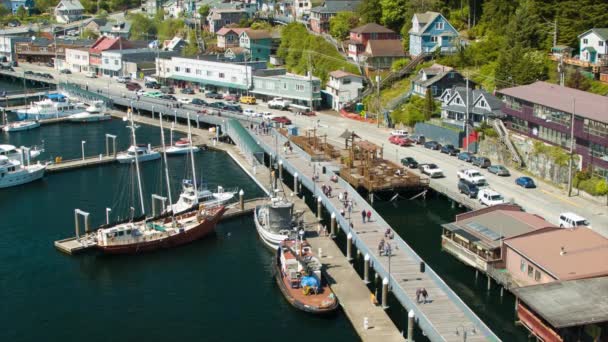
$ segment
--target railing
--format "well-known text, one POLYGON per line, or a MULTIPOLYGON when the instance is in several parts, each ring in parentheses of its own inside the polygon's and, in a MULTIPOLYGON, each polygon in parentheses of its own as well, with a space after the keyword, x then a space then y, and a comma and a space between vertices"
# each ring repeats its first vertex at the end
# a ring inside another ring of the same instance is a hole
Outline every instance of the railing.
POLYGON ((506 146, 510 153, 513 161, 519 166, 523 166, 524 164, 522 159, 517 150, 513 144, 509 136, 509 133, 506 128, 502 120, 496 118, 493 123, 494 127, 503 143, 506 146))

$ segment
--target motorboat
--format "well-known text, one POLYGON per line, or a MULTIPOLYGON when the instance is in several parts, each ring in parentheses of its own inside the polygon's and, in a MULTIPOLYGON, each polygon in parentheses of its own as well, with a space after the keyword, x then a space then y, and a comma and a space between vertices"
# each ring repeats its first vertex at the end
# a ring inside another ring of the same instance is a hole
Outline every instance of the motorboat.
POLYGON ((36 119, 36 120, 45 119, 65 117, 74 114, 82 112, 86 107, 84 103, 77 103, 71 102, 68 98, 61 94, 50 94, 44 100, 32 102, 30 106, 26 109, 22 109, 15 111, 19 120, 36 119))
POLYGON ((68 116, 68 120, 72 122, 95 122, 109 120, 111 119, 111 115, 105 113, 105 103, 102 101, 94 101, 88 106, 84 112, 73 114, 68 116))
POLYGON ((122 152, 117 154, 116 159, 119 163, 130 163, 135 162, 135 158, 136 154, 139 162, 143 162, 148 161, 159 159, 161 156, 159 152, 153 150, 149 144, 147 145, 135 145, 130 146, 126 152, 122 152))
POLYGON ((174 146, 179 147, 186 147, 190 146, 190 139, 186 138, 179 138, 174 144, 174 146))
POLYGON ((222 186, 218 186, 216 192, 214 192, 208 189, 201 188, 195 189, 193 182, 190 180, 182 180, 182 191, 177 202, 171 206, 167 206, 167 211, 173 210, 174 213, 180 213, 188 210, 194 207, 198 203, 203 204, 207 207, 211 207, 215 206, 224 205, 228 203, 234 199, 238 191, 226 191, 222 186), (198 192, 198 200, 195 193, 198 192))
POLYGON ((293 218, 293 212, 294 204, 283 197, 276 196, 271 198, 268 203, 256 206, 254 213, 254 220, 257 232, 264 244, 273 251, 277 250, 281 242, 293 236, 297 230, 297 225, 293 218))
POLYGON ((307 241, 303 239, 303 230, 301 233, 302 238, 289 239, 281 242, 276 252, 276 256, 273 271, 277 284, 287 301, 294 307, 305 312, 318 315, 329 314, 335 312, 338 308, 338 302, 337 298, 322 275, 322 265, 320 261, 312 252, 312 248, 307 241))
POLYGON ((24 165, 23 161, 19 161, 11 159, 4 155, 0 155, 0 188, 12 187, 31 182, 43 178, 47 165, 39 162, 31 165, 24 165))
POLYGON ((173 145, 175 146, 170 146, 166 148, 166 153, 169 155, 175 155, 191 153, 190 152, 192 149, 192 152, 196 153, 200 151, 200 148, 196 146, 191 146, 193 147, 187 146, 177 146, 173 145))
POLYGON ((27 160, 28 156, 30 159, 34 159, 39 157, 42 152, 44 152, 44 149, 36 147, 32 148, 28 148, 23 146, 18 148, 13 145, 4 144, 0 144, 0 156, 5 156, 12 160, 18 160, 16 161, 27 160))
POLYGON ((37 120, 26 120, 28 121, 23 121, 13 122, 6 125, 1 129, 6 132, 16 132, 29 130, 37 128, 41 125, 39 121, 37 120))

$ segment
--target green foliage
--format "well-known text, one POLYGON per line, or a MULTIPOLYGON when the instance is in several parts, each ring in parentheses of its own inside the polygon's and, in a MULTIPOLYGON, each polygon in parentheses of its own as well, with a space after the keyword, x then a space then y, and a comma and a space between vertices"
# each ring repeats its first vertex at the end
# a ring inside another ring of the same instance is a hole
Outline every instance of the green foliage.
MULTIPOLYGON (((80 0, 81 3, 84 8, 85 12, 88 13, 94 14, 98 11, 97 10, 98 1, 94 0, 80 0)), ((103 8, 101 3, 100 1, 99 6, 101 8, 103 8)), ((38 0, 37 3, 38 5, 38 0)))
POLYGON ((0 17, 3 18, 11 14, 11 12, 2 4, 0 4, 0 17))
POLYGON ((363 0, 357 10, 357 12, 363 24, 370 23, 380 23, 382 18, 382 14, 383 12, 382 7, 381 0, 363 0))
POLYGON ((282 38, 277 53, 279 57, 285 60, 286 68, 291 72, 299 74, 305 74, 311 66, 313 74, 321 79, 322 83, 327 82, 329 72, 336 70, 343 70, 358 74, 360 73, 355 66, 345 61, 338 51, 322 37, 309 34, 304 25, 297 23, 292 23, 282 28, 282 38))
POLYGON ((408 103, 394 110, 391 114, 393 121, 397 123, 401 123, 407 126, 412 127, 417 123, 426 121, 432 116, 432 112, 429 112, 427 108, 425 108, 426 104, 426 99, 416 96, 410 98, 408 103))
POLYGON ((434 99, 431 93, 430 89, 427 89, 425 96, 424 108, 423 112, 426 120, 429 120, 435 111, 436 107, 434 99))
POLYGON ((96 16, 97 18, 102 19, 107 19, 109 15, 107 10, 103 9, 101 9, 99 13, 96 16))
POLYGON ((382 13, 381 20, 384 25, 398 32, 403 26, 405 22, 411 20, 411 16, 408 15, 413 12, 407 10, 411 8, 409 1, 405 0, 379 0, 382 9, 382 13))
POLYGON ((330 19, 330 34, 335 38, 339 40, 345 40, 348 36, 351 29, 355 27, 359 24, 359 19, 358 15, 352 12, 340 12, 335 16, 330 19))
POLYGON ((198 10, 199 15, 200 15, 202 19, 203 17, 203 21, 209 14, 210 10, 211 9, 209 5, 205 4, 201 6, 200 6, 198 10))
POLYGON ((28 14, 26 9, 22 6, 21 6, 17 9, 16 14, 16 15, 19 19, 23 20, 28 14))
POLYGON ((186 46, 184 48, 182 52, 182 55, 186 57, 192 57, 198 54, 199 50, 198 45, 196 40, 196 36, 194 30, 190 30, 188 34, 188 42, 186 46))
POLYGON ((577 67, 574 71, 570 71, 566 80, 566 86, 568 87, 586 91, 591 87, 591 81, 587 77, 583 76, 579 69, 577 67))
POLYGON ((392 71, 397 71, 401 69, 407 65, 410 61, 408 58, 403 58, 396 60, 392 63, 391 68, 392 71))
POLYGON ((184 21, 181 19, 168 19, 156 24, 158 36, 158 39, 161 41, 171 39, 177 35, 183 32, 184 28, 184 21))
POLYGON ((151 35, 152 36, 156 35, 157 31, 155 24, 147 15, 139 13, 135 14, 130 14, 129 17, 131 21, 131 39, 136 40, 148 39, 151 35))
POLYGON ((37 12, 42 13, 52 12, 52 11, 59 1, 57 0, 36 0, 34 4, 34 7, 37 12))
POLYGON ((485 122, 482 122, 479 127, 475 129, 478 132, 482 134, 482 139, 486 137, 492 138, 496 138, 498 137, 498 133, 496 131, 492 126, 485 122))
POLYGON ((528 49, 524 49, 520 44, 516 44, 512 49, 504 48, 498 59, 495 74, 496 78, 502 82, 497 84, 497 88, 503 88, 512 84, 528 84, 538 80, 543 80, 547 78, 548 74, 548 68, 550 63, 546 54, 541 51, 528 49))
POLYGON ((237 26, 235 27, 250 27, 253 23, 253 19, 243 18, 239 21, 239 22, 237 26))
POLYGON ((605 179, 600 177, 594 176, 587 170, 586 170, 576 172, 573 181, 573 186, 594 196, 599 196, 608 195, 608 184, 605 179))
MULTIPOLYGON (((532 155, 543 155, 547 157, 551 160, 557 165, 562 166, 567 166, 570 159, 570 155, 562 148, 558 146, 548 145, 542 142, 538 141, 534 141, 533 146, 532 155)), ((573 155, 573 159, 577 159, 577 157, 573 155)))
POLYGON ((97 39, 99 36, 99 34, 89 29, 85 29, 81 34, 81 38, 86 39, 97 39))
POLYGON ((274 29, 272 25, 268 22, 259 20, 260 21, 256 21, 251 24, 250 28, 254 30, 262 30, 271 31, 274 29))

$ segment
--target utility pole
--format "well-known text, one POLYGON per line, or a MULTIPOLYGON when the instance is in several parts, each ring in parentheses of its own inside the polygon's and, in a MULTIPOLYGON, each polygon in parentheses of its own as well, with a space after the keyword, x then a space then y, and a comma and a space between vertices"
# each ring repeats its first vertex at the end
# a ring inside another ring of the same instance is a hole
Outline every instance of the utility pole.
POLYGON ((563 60, 563 55, 561 55, 560 58, 559 62, 557 66, 557 69, 559 77, 560 86, 562 86, 563 87, 565 83, 565 72, 563 60))
POLYGON ((572 108, 571 121, 570 144, 570 155, 568 167, 568 197, 572 196, 571 195, 572 189, 572 180, 573 156, 575 144, 574 132, 575 106, 575 100, 573 97, 572 108))
POLYGON ((378 68, 376 69, 377 73, 376 77, 377 89, 377 112, 376 116, 377 122, 377 126, 379 129, 380 125, 380 115, 382 110, 380 92, 380 84, 381 78, 379 74, 379 70, 378 68))
POLYGON ((467 72, 467 77, 465 78, 466 82, 466 102, 465 107, 466 105, 465 114, 465 136, 466 146, 467 152, 470 152, 470 147, 469 149, 470 144, 469 137, 469 81, 468 74, 467 72))

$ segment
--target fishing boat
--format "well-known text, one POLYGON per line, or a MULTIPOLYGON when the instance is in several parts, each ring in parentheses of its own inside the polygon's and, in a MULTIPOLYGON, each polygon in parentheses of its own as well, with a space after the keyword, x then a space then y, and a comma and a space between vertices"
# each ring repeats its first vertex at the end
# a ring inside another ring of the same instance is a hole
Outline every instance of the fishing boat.
POLYGON ((12 160, 16 160, 18 161, 30 159, 34 159, 40 156, 41 153, 44 152, 44 149, 37 147, 29 148, 22 146, 19 148, 17 148, 13 145, 4 144, 0 144, 0 156, 5 156, 12 160))
POLYGON ((119 163, 130 163, 135 162, 137 158, 141 162, 149 161, 159 159, 161 156, 159 152, 153 150, 149 144, 147 145, 134 145, 130 146, 126 152, 122 152, 117 154, 116 159, 119 163))
MULTIPOLYGON (((96 247, 104 253, 111 254, 132 254, 179 246, 199 239, 213 232, 216 225, 226 210, 226 206, 207 207, 201 204, 196 210, 177 215, 172 212, 164 214, 159 217, 137 222, 129 222, 98 229, 96 233, 96 247)), ((139 165, 139 154, 134 154, 141 208, 144 213, 144 206, 139 165)), ((170 180, 168 171, 166 153, 163 153, 165 174, 169 200, 171 202, 170 180)), ((135 127, 131 118, 131 127, 133 134, 133 142, 136 146, 135 127)), ((162 115, 160 115, 161 129, 162 135, 162 115)))
POLYGON ((182 180, 182 190, 176 203, 167 207, 167 211, 172 211, 176 213, 180 213, 191 209, 197 203, 203 204, 208 207, 227 204, 235 198, 237 191, 226 191, 222 186, 218 186, 216 192, 214 192, 208 189, 201 189, 195 190, 192 180, 182 180), (194 195, 198 192, 198 196, 194 195))
POLYGON ((14 122, 10 123, 3 127, 3 131, 8 132, 13 132, 24 131, 34 129, 40 127, 41 123, 37 120, 28 121, 30 120, 26 121, 24 121, 14 122))
POLYGON ((170 140, 173 146, 167 147, 166 151, 168 155, 174 155, 187 154, 191 152, 199 152, 200 148, 191 144, 191 139, 187 138, 181 138, 174 143, 173 142, 173 135, 174 127, 173 123, 170 132, 170 140))
POLYGON ((275 252, 281 242, 293 236, 297 229, 297 225, 293 218, 293 210, 294 204, 286 199, 285 196, 272 196, 268 203, 256 206, 254 213, 254 220, 258 234, 265 245, 275 252))
POLYGON ((43 177, 47 166, 46 164, 37 163, 32 165, 24 165, 24 162, 10 159, 6 156, 2 155, 0 157, 0 188, 3 188, 15 186, 31 182, 39 179, 43 177))
POLYGON ((87 107, 82 103, 77 103, 71 102, 68 98, 61 94, 49 94, 44 100, 32 102, 30 106, 26 109, 22 109, 15 111, 19 120, 35 119, 40 120, 40 119, 59 118, 82 112, 87 107))
POLYGON ((303 230, 300 234, 301 238, 290 239, 282 241, 277 249, 273 272, 277 283, 282 293, 288 302, 297 309, 313 314, 328 314, 336 311, 338 307, 338 300, 323 277, 321 271, 322 265, 318 258, 313 255, 311 246, 303 238, 303 230))
POLYGON ((104 101, 93 101, 86 109, 84 112, 73 114, 68 116, 68 120, 72 122, 95 122, 109 120, 111 119, 111 115, 105 113, 105 105, 104 101))

